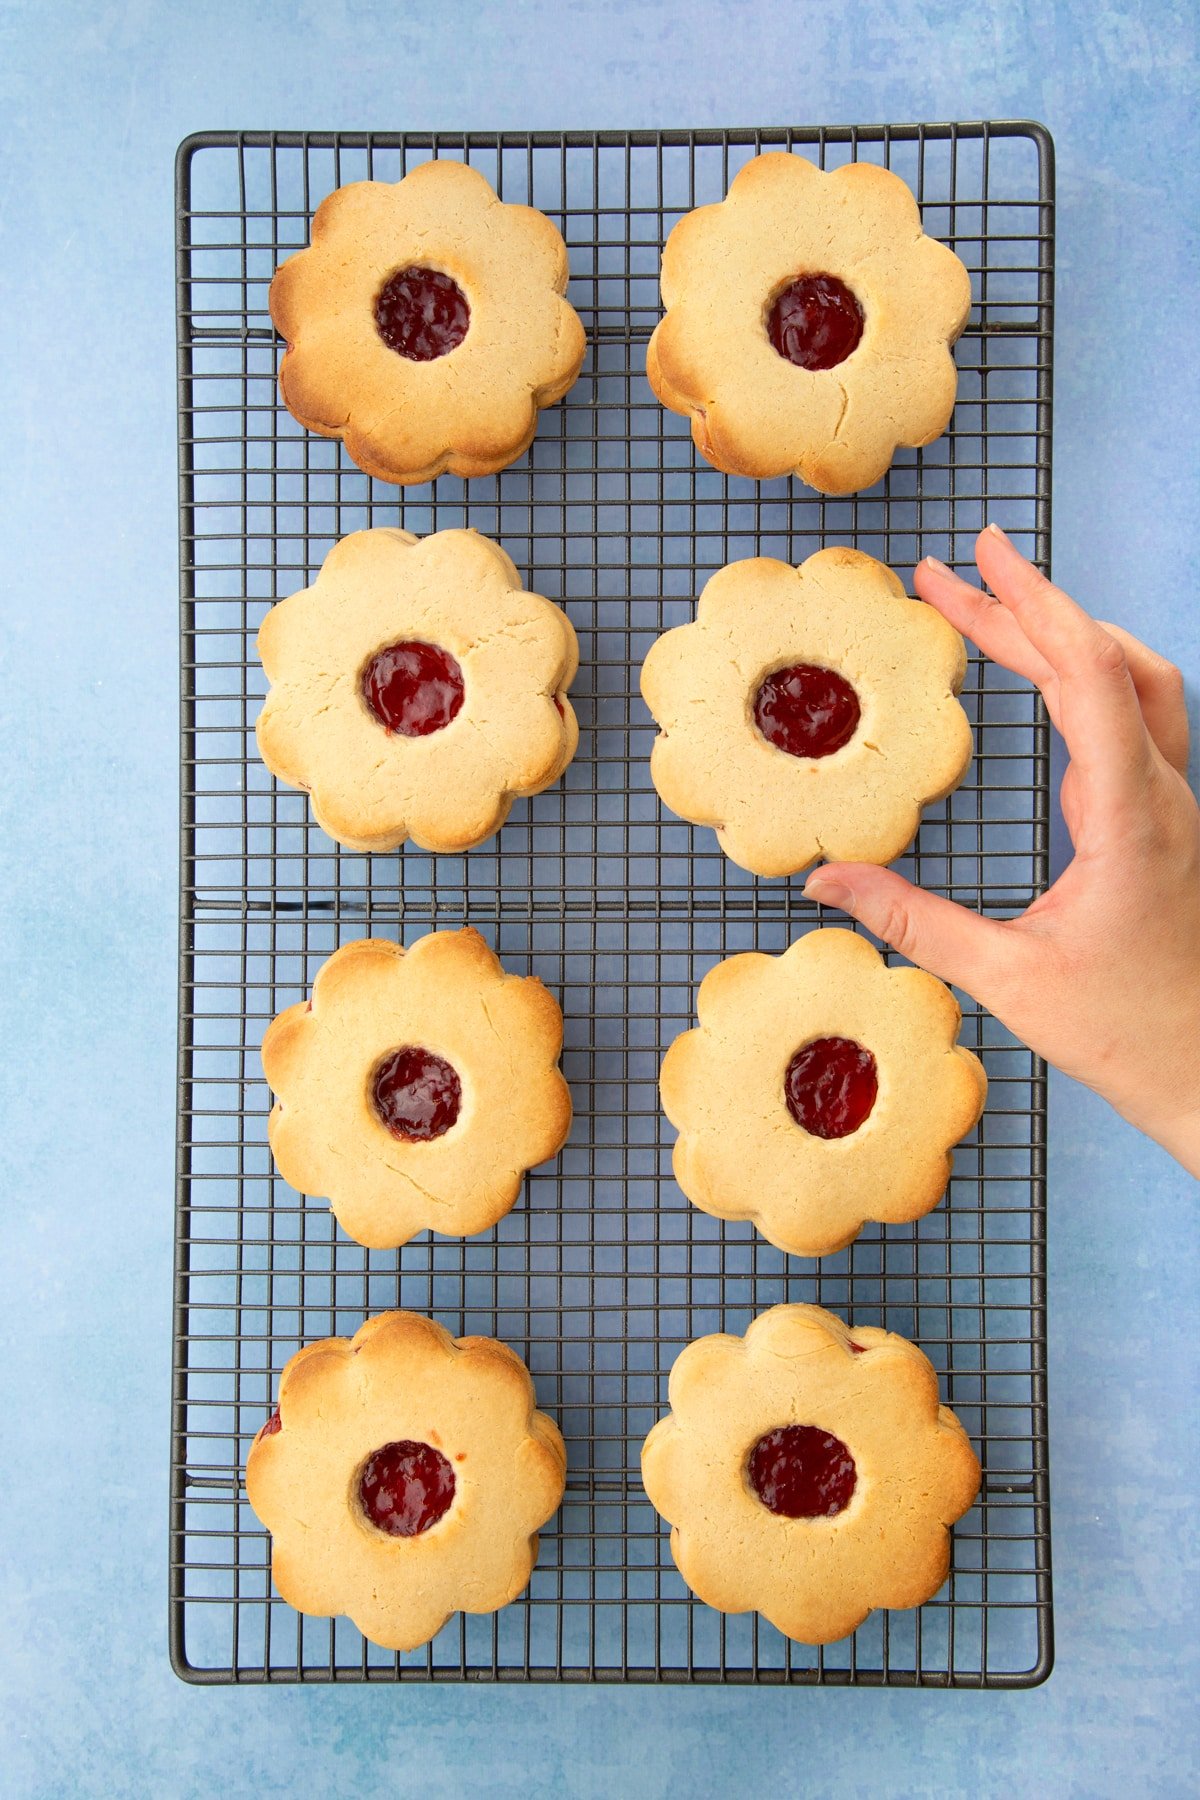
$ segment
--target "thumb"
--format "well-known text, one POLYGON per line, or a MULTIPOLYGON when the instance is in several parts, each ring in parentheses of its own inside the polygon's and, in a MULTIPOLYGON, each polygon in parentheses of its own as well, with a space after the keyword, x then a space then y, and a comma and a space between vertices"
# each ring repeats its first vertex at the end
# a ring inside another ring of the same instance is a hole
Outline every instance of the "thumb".
POLYGON ((990 920, 944 898, 928 894, 892 870, 867 864, 833 863, 821 865, 810 874, 803 889, 805 897, 840 908, 913 963, 973 996, 990 1010, 995 1010, 993 999, 1019 951, 1017 942, 1002 922, 990 920))

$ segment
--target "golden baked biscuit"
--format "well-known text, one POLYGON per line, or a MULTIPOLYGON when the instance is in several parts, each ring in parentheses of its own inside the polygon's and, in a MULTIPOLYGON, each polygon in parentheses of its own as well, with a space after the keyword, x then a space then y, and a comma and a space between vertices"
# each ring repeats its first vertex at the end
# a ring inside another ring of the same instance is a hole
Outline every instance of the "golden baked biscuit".
POLYGON ((723 851, 738 865, 763 877, 789 876, 820 858, 887 863, 903 853, 916 833, 922 808, 952 792, 964 776, 973 751, 970 725, 958 698, 968 664, 963 639, 932 607, 907 597, 897 576, 883 564, 854 549, 820 550, 797 568, 766 557, 736 562, 718 571, 702 590, 695 622, 668 631, 651 646, 640 677, 643 696, 660 729, 651 754, 651 777, 666 807, 693 823, 714 826, 723 851))
POLYGON ((694 1341, 678 1356, 670 1375, 670 1413, 651 1430, 642 1453, 643 1484, 656 1511, 671 1524, 671 1552, 685 1582, 704 1602, 725 1613, 758 1611, 790 1639, 823 1645, 852 1633, 873 1608, 912 1608, 934 1596, 949 1574, 951 1525, 971 1507, 980 1486, 980 1464, 956 1415, 939 1401, 937 1375, 922 1351, 901 1336, 877 1328, 853 1327, 814 1305, 777 1305, 754 1320, 743 1338, 717 1334, 694 1341))
POLYGON ((298 1612, 348 1616, 367 1638, 388 1649, 409 1651, 430 1640, 454 1612, 489 1613, 509 1603, 526 1588, 537 1556, 537 1531, 561 1504, 567 1455, 557 1426, 540 1411, 526 1365, 510 1348, 490 1338, 452 1338, 438 1322, 409 1311, 369 1318, 352 1339, 334 1338, 308 1345, 290 1359, 280 1378, 278 1410, 255 1437, 246 1464, 247 1499, 272 1536, 272 1573, 276 1589, 298 1612))
POLYGON ((956 1041, 962 1014, 949 988, 924 970, 889 966, 864 938, 844 929, 816 929, 797 939, 782 956, 742 953, 717 964, 702 980, 698 995, 699 1026, 675 1038, 664 1058, 659 1079, 663 1110, 680 1132, 672 1154, 675 1179, 692 1204, 720 1219, 750 1219, 769 1241, 791 1254, 818 1257, 841 1249, 857 1236, 866 1220, 905 1224, 929 1212, 944 1194, 952 1169, 952 1148, 977 1122, 986 1099, 987 1079, 976 1055, 956 1041))
POLYGON ((944 433, 956 398, 957 374, 951 351, 969 316, 972 295, 967 270, 951 249, 924 235, 916 199, 900 177, 871 163, 854 162, 828 173, 796 154, 767 151, 739 170, 724 201, 688 212, 670 232, 662 259, 661 290, 666 313, 649 340, 648 381, 664 406, 691 419, 693 439, 703 456, 720 471, 762 479, 793 473, 824 494, 845 494, 869 487, 887 471, 897 446, 923 447, 944 433))
POLYGON ((573 1118, 569 1089, 557 1065, 563 1039, 559 1005, 538 979, 507 974, 478 931, 466 929, 430 933, 408 947, 375 938, 344 945, 325 962, 315 979, 310 1003, 291 1006, 275 1018, 263 1036, 263 1072, 277 1100, 267 1125, 270 1145, 282 1177, 299 1192, 326 1197, 343 1230, 368 1248, 394 1248, 425 1228, 446 1236, 470 1236, 490 1228, 514 1206, 526 1171, 559 1153, 573 1118))
POLYGON ((370 475, 399 484, 429 481, 445 470, 464 477, 493 473, 520 458, 535 436, 539 409, 559 400, 578 378, 586 347, 582 323, 564 297, 569 273, 565 242, 550 220, 532 207, 502 203, 480 172, 454 160, 434 160, 418 166, 397 184, 366 181, 337 188, 314 214, 310 246, 282 263, 271 284, 269 310, 286 346, 279 373, 281 395, 290 412, 311 431, 342 439, 351 458, 370 475))
POLYGON ((347 847, 368 852, 393 850, 410 837, 424 849, 456 852, 483 842, 503 825, 515 797, 536 794, 560 778, 576 750, 579 729, 566 691, 579 666, 575 632, 563 610, 525 589, 504 550, 473 530, 449 529, 423 539, 390 527, 350 534, 332 547, 313 585, 277 603, 262 622, 256 644, 271 686, 255 727, 260 754, 276 777, 309 793, 313 814, 331 837, 347 847))

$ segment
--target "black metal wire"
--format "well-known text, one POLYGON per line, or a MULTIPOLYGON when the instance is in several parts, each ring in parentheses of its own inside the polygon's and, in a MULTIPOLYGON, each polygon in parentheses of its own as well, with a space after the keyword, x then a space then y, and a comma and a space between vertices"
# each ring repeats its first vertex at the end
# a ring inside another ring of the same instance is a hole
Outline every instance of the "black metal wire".
MULTIPOLYGON (((905 574, 926 551, 968 566, 974 533, 991 518, 1049 566, 1053 221, 1052 144, 1040 126, 980 124, 638 133, 379 134, 203 133, 182 144, 177 165, 182 681, 180 1089, 170 1576, 171 1659, 191 1681, 525 1680, 1025 1686, 1044 1678, 1052 1658, 1046 1413, 1044 1068, 968 1003, 963 1037, 983 1054, 992 1086, 982 1126, 958 1152, 949 1199, 914 1227, 867 1228, 854 1246, 817 1264, 786 1258, 744 1225, 718 1223, 688 1205, 674 1185, 655 1079, 663 1047, 692 1022, 696 984, 714 961, 744 948, 778 951, 821 916, 792 882, 758 882, 727 864, 711 836, 662 814, 647 775, 653 727, 636 690, 641 658, 659 631, 688 618, 707 574, 744 554, 799 560, 826 543, 857 543, 905 574), (985 1464, 981 1501, 956 1530, 952 1581, 918 1613, 872 1616, 852 1639, 819 1652, 791 1644, 754 1616, 724 1617, 689 1599, 637 1476, 641 1440, 665 1405, 669 1364, 687 1341, 710 1330, 743 1331, 755 1312, 784 1299, 811 1300, 913 1337, 931 1357, 985 1464), (949 434, 922 453, 901 453, 882 488, 844 500, 722 477, 697 460, 685 422, 663 412, 643 376, 662 241, 681 212, 722 196, 737 165, 770 147, 799 148, 828 166, 856 157, 889 163, 915 188, 929 232, 954 246, 972 271, 976 304, 957 352, 961 390, 949 434), (336 848, 258 761, 252 727, 264 689, 253 636, 271 602, 312 578, 335 538, 374 523, 424 532, 469 523, 502 543, 535 589, 566 605, 580 637, 580 751, 560 786, 517 807, 497 840, 464 856, 361 856, 336 848), (367 1644, 347 1621, 303 1620, 271 1593, 268 1539, 245 1503, 240 1470, 291 1352, 396 1304, 434 1314, 453 1331, 499 1335, 523 1355, 569 1443, 569 1485, 526 1596, 492 1618, 455 1618, 426 1650, 398 1657, 367 1644), (276 263, 306 242, 312 208, 338 182, 398 176, 431 154, 470 159, 508 199, 537 204, 563 229, 590 349, 582 378, 515 468, 468 485, 451 477, 401 495, 295 424, 279 404, 267 287, 276 263), (558 1163, 534 1172, 518 1205, 495 1231, 462 1243, 423 1235, 396 1253, 367 1253, 338 1233, 324 1204, 296 1196, 272 1170, 258 1045, 268 1019, 301 996, 337 943, 368 934, 408 938, 467 920, 485 932, 511 971, 538 973, 561 999, 577 1125, 558 1163)), ((1015 679, 976 658, 963 696, 976 726, 977 760, 961 789, 928 816, 905 868, 926 886, 999 915, 1020 911, 1047 882, 1049 735, 1041 704, 1015 679)))

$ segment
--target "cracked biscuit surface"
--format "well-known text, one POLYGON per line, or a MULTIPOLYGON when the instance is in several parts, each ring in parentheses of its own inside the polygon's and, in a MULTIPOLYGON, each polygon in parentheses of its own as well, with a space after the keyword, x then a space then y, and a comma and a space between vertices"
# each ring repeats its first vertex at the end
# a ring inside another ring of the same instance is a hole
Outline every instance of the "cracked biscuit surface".
POLYGON ((671 1552, 686 1584, 707 1604, 726 1613, 757 1611, 789 1637, 807 1644, 825 1644, 850 1634, 873 1608, 911 1608, 933 1597, 950 1571, 950 1526, 970 1508, 980 1487, 979 1461, 955 1413, 939 1403, 937 1375, 925 1355, 907 1339, 879 1328, 852 1327, 815 1305, 775 1306, 754 1320, 743 1338, 719 1334, 692 1341, 672 1366, 669 1389, 671 1411, 649 1434, 642 1453, 642 1478, 653 1507, 671 1526, 671 1552), (749 1475, 752 1452, 764 1436, 796 1425, 833 1436, 853 1460, 854 1486, 848 1502, 832 1516, 783 1516, 760 1500, 749 1475))
POLYGON ((348 535, 331 549, 314 584, 274 605, 259 628, 258 650, 271 686, 255 726, 260 755, 276 777, 309 793, 312 810, 324 830, 340 844, 362 851, 391 851, 409 838, 427 850, 454 852, 475 846, 501 828, 516 796, 533 795, 560 779, 578 746, 578 725, 566 691, 578 668, 577 640, 563 610, 523 588, 515 567, 499 546, 472 530, 450 529, 419 539, 397 528, 377 528, 348 535), (461 706, 445 727, 417 736, 387 729, 364 698, 364 669, 390 644, 435 645, 456 661, 462 684, 461 706))
POLYGON ((916 199, 901 178, 873 164, 856 162, 827 173, 797 154, 767 151, 739 170, 724 201, 688 212, 671 230, 662 256, 661 291, 666 313, 651 337, 646 363, 649 382, 664 406, 691 419, 693 439, 704 458, 720 471, 762 479, 793 473, 825 494, 851 493, 870 486, 888 470, 897 446, 926 446, 946 430, 956 395, 957 374, 951 351, 971 311, 968 271, 951 249, 924 234, 916 199), (802 368, 775 351, 766 321, 772 302, 791 283, 808 276, 833 277, 851 289, 862 315, 861 337, 846 358, 827 368, 802 368))
POLYGON ((400 484, 429 481, 444 471, 467 477, 493 473, 521 457, 535 435, 539 410, 561 398, 578 377, 586 347, 582 324, 564 296, 569 274, 565 243, 550 219, 532 207, 502 203, 479 171, 448 159, 422 163, 396 184, 368 181, 339 187, 322 202, 313 218, 311 244, 279 266, 270 287, 270 315, 287 346, 278 373, 281 395, 290 412, 311 431, 341 439, 358 467, 380 479, 400 484), (376 308, 388 282, 409 269, 450 277, 470 309, 465 335, 449 352, 418 361, 389 347, 376 323, 376 308))
POLYGON ((824 928, 806 933, 780 956, 744 953, 717 964, 702 980, 698 995, 698 1027, 679 1035, 668 1048, 659 1076, 663 1110, 679 1134, 673 1153, 674 1177, 691 1203, 719 1219, 750 1219, 771 1242, 790 1254, 817 1257, 839 1250, 856 1238, 865 1222, 907 1223, 929 1212, 943 1196, 952 1170, 952 1147, 976 1124, 985 1103, 988 1082, 978 1057, 956 1041, 962 1014, 948 986, 912 967, 889 968, 867 940, 847 930, 824 928), (843 1136, 822 1137, 800 1123, 789 1106, 787 1084, 793 1059, 809 1045, 846 1041, 873 1058, 876 1093, 864 1120, 843 1136))
POLYGON ((334 1338, 307 1345, 289 1360, 280 1379, 278 1413, 255 1437, 246 1463, 246 1488, 251 1507, 272 1536, 272 1575, 284 1600, 304 1614, 347 1615, 368 1639, 391 1650, 411 1650, 430 1640, 454 1612, 491 1613, 516 1598, 527 1585, 537 1556, 537 1533, 561 1503, 566 1474, 566 1448, 554 1421, 538 1410, 530 1373, 515 1352, 493 1338, 454 1338, 436 1321, 407 1311, 370 1317, 352 1339, 334 1338), (453 1494, 445 1511, 429 1528, 394 1536, 369 1521, 360 1500, 360 1476, 365 1465, 383 1446, 405 1445, 435 1450, 453 1472, 453 1494))
POLYGON ((727 565, 711 578, 701 594, 695 621, 667 632, 653 644, 644 662, 640 689, 660 730, 651 753, 651 777, 664 804, 687 821, 714 827, 724 852, 738 865, 762 877, 790 876, 820 858, 888 863, 901 854, 914 838, 923 807, 949 794, 961 781, 973 752, 970 725, 957 697, 968 665, 963 639, 934 609, 907 596, 897 576, 881 562, 851 548, 828 548, 795 567, 773 559, 755 558, 727 565), (861 712, 851 738, 831 754, 814 757, 792 754, 766 739, 755 720, 755 695, 770 673, 798 663, 832 669, 853 687, 861 712))
POLYGON ((570 1091, 557 1065, 563 1040, 559 1005, 537 978, 510 975, 476 930, 433 932, 405 947, 371 938, 343 946, 324 963, 314 982, 311 1001, 286 1008, 267 1028, 261 1050, 264 1074, 277 1100, 267 1125, 270 1145, 281 1175, 297 1191, 326 1198, 344 1231, 369 1248, 396 1248, 424 1228, 448 1236, 468 1236, 489 1229, 513 1207, 527 1170, 556 1155, 566 1141, 572 1118, 570 1091), (413 1048, 451 1070, 459 1091, 451 1123, 421 1139, 398 1135, 384 1120, 378 1098, 380 1076, 396 1053, 413 1048))

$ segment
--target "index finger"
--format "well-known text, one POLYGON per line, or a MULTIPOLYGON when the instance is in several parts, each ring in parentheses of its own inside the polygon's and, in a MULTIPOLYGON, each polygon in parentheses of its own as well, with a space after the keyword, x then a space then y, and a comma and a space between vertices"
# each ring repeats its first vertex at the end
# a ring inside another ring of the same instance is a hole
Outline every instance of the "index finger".
POLYGON ((963 580, 956 572, 929 555, 914 568, 914 587, 921 598, 936 608, 953 627, 976 644, 990 659, 1043 689, 1053 681, 1053 673, 1044 656, 1031 644, 1016 616, 987 592, 963 580))
POLYGON ((1083 780, 1102 806, 1123 806, 1136 799, 1150 771, 1150 743, 1122 644, 1036 569, 997 526, 989 525, 976 540, 976 562, 1000 603, 1017 618, 1030 645, 1044 658, 1059 688, 1056 722, 1083 780))

